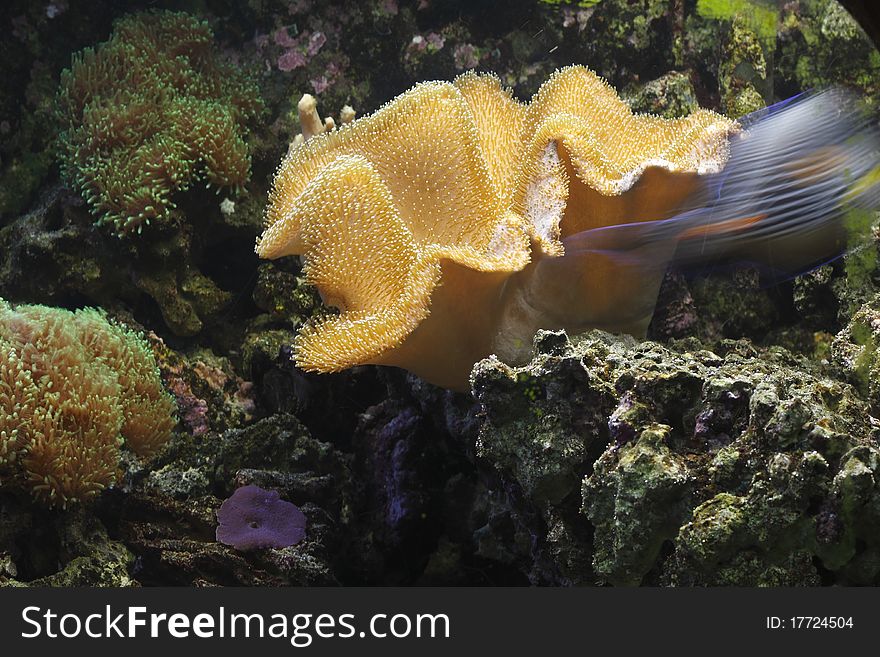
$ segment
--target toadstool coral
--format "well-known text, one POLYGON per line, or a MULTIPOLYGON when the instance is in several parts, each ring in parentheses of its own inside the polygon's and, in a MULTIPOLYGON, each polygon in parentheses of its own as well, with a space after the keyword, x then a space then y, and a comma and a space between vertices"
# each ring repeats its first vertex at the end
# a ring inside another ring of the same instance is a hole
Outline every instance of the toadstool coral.
MULTIPOLYGON (((277 172, 257 253, 266 258, 302 254, 308 282, 316 285, 325 303, 339 309, 339 314, 314 321, 301 328, 294 345, 295 360, 303 369, 326 372, 366 363, 400 366, 444 387, 464 389, 473 362, 492 353, 512 365, 528 359, 534 332, 540 328, 579 332, 591 327, 643 336, 650 320, 662 276, 682 242, 701 244, 720 235, 740 235, 767 216, 756 211, 742 215, 743 204, 727 203, 724 216, 695 212, 714 194, 716 204, 723 200, 719 172, 725 169, 738 124, 709 110, 698 110, 680 120, 633 114, 611 88, 586 68, 575 66, 555 72, 527 105, 515 100, 493 75, 464 74, 451 83, 421 83, 371 115, 291 148, 277 172)), ((794 163, 762 198, 767 204, 789 198, 799 176, 818 175, 836 185, 845 167, 831 164, 828 172, 816 170, 816 151, 802 161, 765 133, 753 149, 745 148, 726 186, 739 192, 756 183, 756 157, 771 146, 780 152, 774 165, 794 163)), ((816 221, 823 220, 840 198, 838 185, 818 199, 804 197, 816 221)), ((789 213, 760 227, 788 235, 796 217, 789 213)), ((779 126, 781 135, 797 122, 803 132, 816 103, 779 126)), ((833 142, 847 136, 816 131, 833 142)), ((818 147, 804 135, 804 150, 818 147)))
POLYGON ((40 306, 13 307, 0 299, 0 480, 5 485, 12 480, 31 490, 35 497, 49 506, 66 506, 91 499, 117 478, 121 442, 138 455, 146 458, 156 453, 168 439, 175 424, 173 398, 163 389, 154 357, 147 344, 128 329, 109 321, 102 312, 90 309, 73 312, 40 306))

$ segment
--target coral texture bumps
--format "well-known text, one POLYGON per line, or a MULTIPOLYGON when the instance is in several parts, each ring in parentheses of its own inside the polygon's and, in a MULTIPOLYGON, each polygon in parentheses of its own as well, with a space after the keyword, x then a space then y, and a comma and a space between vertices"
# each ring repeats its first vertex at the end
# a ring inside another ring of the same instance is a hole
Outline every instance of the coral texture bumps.
POLYGON ((100 310, 86 309, 74 312, 37 305, 14 307, 0 299, 0 482, 4 487, 13 485, 29 489, 36 498, 50 506, 65 506, 89 500, 116 480, 122 444, 140 457, 151 457, 166 443, 175 425, 175 402, 162 386, 157 365, 148 344, 130 330, 109 320, 100 310))

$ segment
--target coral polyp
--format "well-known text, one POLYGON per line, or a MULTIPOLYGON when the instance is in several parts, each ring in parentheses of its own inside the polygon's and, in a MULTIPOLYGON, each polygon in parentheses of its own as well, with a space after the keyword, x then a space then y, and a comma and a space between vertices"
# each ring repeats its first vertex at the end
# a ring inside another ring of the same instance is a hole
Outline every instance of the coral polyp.
POLYGON ((117 479, 122 444, 141 457, 151 457, 166 443, 176 423, 174 399, 163 389, 154 357, 146 342, 130 330, 110 320, 100 311, 89 309, 73 312, 42 306, 12 307, 0 298, 0 479, 4 486, 11 482, 31 491, 34 497, 47 505, 65 507, 90 500, 117 479))
POLYGON ((141 231, 145 225, 165 219, 175 207, 174 194, 200 180, 213 187, 241 188, 250 176, 250 153, 246 141, 247 123, 263 109, 256 84, 230 64, 221 61, 213 50, 213 36, 208 24, 184 13, 152 12, 123 17, 117 22, 109 41, 74 54, 70 68, 63 72, 56 105, 63 127, 60 137, 60 160, 66 179, 82 192, 100 224, 110 224, 119 236, 141 231))

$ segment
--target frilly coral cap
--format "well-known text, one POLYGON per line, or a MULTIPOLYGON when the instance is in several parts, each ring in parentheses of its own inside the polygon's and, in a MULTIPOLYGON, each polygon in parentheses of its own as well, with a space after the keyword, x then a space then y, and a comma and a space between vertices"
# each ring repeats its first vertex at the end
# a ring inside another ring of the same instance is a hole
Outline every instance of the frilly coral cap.
MULTIPOLYGON (((575 66, 554 73, 527 106, 514 99, 495 76, 466 74, 449 83, 420 83, 373 114, 331 133, 320 135, 291 150, 277 172, 257 253, 266 258, 302 254, 308 281, 317 286, 326 304, 339 308, 339 315, 309 323, 299 332, 294 348, 297 364, 307 370, 326 372, 366 363, 400 365, 446 387, 464 388, 472 363, 492 352, 513 361, 527 356, 537 319, 512 309, 522 304, 517 291, 540 259, 562 256, 564 235, 633 219, 647 206, 652 220, 669 213, 694 189, 690 181, 698 173, 721 169, 727 159, 727 136, 733 123, 705 109, 675 121, 634 114, 607 84, 586 68, 575 66), (670 177, 681 178, 679 185, 669 186, 670 177)), ((603 272, 590 274, 602 286, 603 272)))

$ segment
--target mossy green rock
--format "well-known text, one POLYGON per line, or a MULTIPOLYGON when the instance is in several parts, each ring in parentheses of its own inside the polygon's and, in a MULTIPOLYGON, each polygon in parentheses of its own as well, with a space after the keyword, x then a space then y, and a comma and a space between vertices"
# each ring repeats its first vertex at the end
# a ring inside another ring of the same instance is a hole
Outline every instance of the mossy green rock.
POLYGON ((849 323, 834 339, 831 345, 831 359, 834 364, 850 382, 862 392, 870 403, 873 413, 880 414, 880 295, 876 295, 873 300, 866 304, 854 315, 849 323))
MULTIPOLYGON (((47 553, 58 550, 58 556, 65 559, 58 571, 26 582, 0 577, 0 586, 67 587, 130 587, 139 585, 130 574, 135 558, 125 545, 110 538, 106 530, 99 521, 81 510, 55 518, 54 529, 57 546, 52 540, 45 547, 47 553)), ((28 560, 38 562, 41 558, 32 554, 27 556, 28 560)), ((33 549, 44 549, 40 546, 33 549)))
POLYGON ((765 107, 765 102, 761 91, 767 92, 767 66, 761 41, 759 37, 742 18, 738 17, 733 22, 724 45, 723 56, 719 69, 719 78, 721 85, 721 99, 723 112, 731 118, 738 118, 765 107))
POLYGON ((607 442, 606 416, 613 408, 612 390, 564 355, 569 348, 566 340, 554 346, 559 335, 549 332, 541 332, 538 338, 543 349, 549 352, 533 370, 516 372, 496 359, 484 360, 475 371, 473 380, 475 395, 487 408, 487 419, 480 431, 476 452, 517 481, 527 495, 539 502, 558 503, 577 489, 581 478, 589 466, 590 447, 596 441, 607 442))
POLYGON ((775 61, 777 76, 786 82, 802 89, 820 88, 833 84, 845 84, 859 89, 876 100, 880 87, 880 54, 861 28, 839 3, 833 0, 799 0, 798 2, 784 3, 781 13, 779 47, 775 61))
POLYGON ((594 563, 596 569, 611 583, 622 585, 637 585, 656 560, 664 541, 673 538, 686 510, 684 503, 689 476, 684 460, 669 450, 665 443, 669 436, 670 426, 654 424, 645 428, 635 443, 606 451, 594 465, 594 473, 583 481, 583 511, 595 526, 594 563))
POLYGON ((699 108, 695 90, 687 74, 677 71, 673 71, 647 83, 633 93, 624 95, 634 111, 653 114, 668 118, 677 118, 686 116, 699 108))
POLYGON ((820 583, 877 583, 873 554, 879 549, 876 453, 880 434, 856 388, 825 376, 815 364, 778 347, 761 350, 745 340, 719 342, 715 351, 700 349, 691 340, 665 346, 593 332, 568 340, 560 332, 539 332, 533 362, 515 369, 490 358, 477 364, 471 376, 475 396, 483 403, 487 419, 480 436, 480 455, 525 495, 525 505, 544 520, 546 531, 536 543, 559 560, 556 565, 573 584, 600 581, 623 585, 816 585, 820 583), (592 530, 586 532, 572 512, 571 479, 582 477, 580 508, 592 530), (575 569, 582 552, 585 536, 592 536, 592 567, 575 569), (557 396, 577 400, 560 413, 557 396))

